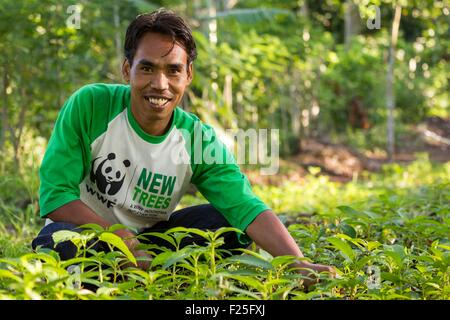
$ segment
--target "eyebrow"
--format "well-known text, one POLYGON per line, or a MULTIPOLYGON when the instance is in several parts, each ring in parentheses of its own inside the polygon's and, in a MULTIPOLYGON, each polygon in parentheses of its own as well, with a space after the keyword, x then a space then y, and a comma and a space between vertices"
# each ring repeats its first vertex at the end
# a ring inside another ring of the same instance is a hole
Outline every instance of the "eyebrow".
MULTIPOLYGON (((143 59, 138 62, 139 66, 140 65, 151 67, 157 67, 158 65, 146 59, 143 59)), ((180 63, 177 63, 173 64, 168 64, 167 66, 170 68, 182 69, 184 66, 184 64, 180 63)))

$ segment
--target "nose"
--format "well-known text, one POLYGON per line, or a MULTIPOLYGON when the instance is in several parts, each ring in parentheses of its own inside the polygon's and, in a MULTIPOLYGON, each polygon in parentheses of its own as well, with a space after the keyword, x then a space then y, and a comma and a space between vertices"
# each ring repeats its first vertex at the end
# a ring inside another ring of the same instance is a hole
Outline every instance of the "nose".
POLYGON ((158 90, 162 91, 168 89, 168 79, 164 73, 162 72, 159 72, 155 73, 151 80, 151 82, 150 84, 152 89, 158 90))

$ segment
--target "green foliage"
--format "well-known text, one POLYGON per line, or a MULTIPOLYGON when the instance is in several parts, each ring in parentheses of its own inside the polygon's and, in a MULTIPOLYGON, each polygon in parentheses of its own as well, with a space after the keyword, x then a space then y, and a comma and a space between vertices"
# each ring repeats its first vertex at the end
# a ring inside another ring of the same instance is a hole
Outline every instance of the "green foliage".
MULTIPOLYGON (((0 99, 4 105, 0 127, 0 152, 9 161, 20 152, 20 145, 28 140, 21 133, 23 129, 33 136, 48 138, 59 110, 69 95, 82 85, 93 82, 122 82, 120 68, 123 58, 122 45, 126 28, 130 20, 140 13, 153 10, 162 6, 174 9, 183 15, 193 27, 199 50, 194 80, 183 106, 220 128, 280 128, 282 154, 296 153, 299 139, 318 134, 343 134, 352 126, 349 122, 349 105, 354 98, 359 99, 368 116, 374 132, 365 133, 382 138, 377 129, 383 126, 386 120, 385 103, 386 54, 389 41, 392 16, 392 1, 374 1, 382 10, 381 30, 374 31, 363 27, 348 45, 343 45, 342 32, 345 18, 344 2, 334 1, 239 1, 230 9, 224 4, 194 4, 181 1, 78 1, 81 11, 80 29, 75 29, 66 24, 71 15, 66 10, 73 2, 52 0, 19 2, 6 0, 0 4, 0 47, 2 54, 0 61, 1 82, 0 99), (211 21, 217 23, 217 43, 210 42, 208 25, 211 21), (216 9, 216 15, 208 16, 209 9, 216 9)), ((397 120, 406 123, 418 122, 430 115, 448 116, 448 78, 449 68, 446 62, 446 50, 449 46, 447 21, 448 9, 439 2, 419 2, 404 4, 395 64, 395 88, 397 120)), ((368 17, 368 5, 357 2, 363 23, 368 17)))
POLYGON ((318 120, 325 127, 331 123, 337 132, 349 127, 349 121, 350 105, 353 99, 358 99, 364 108, 368 111, 371 123, 379 123, 386 119, 383 117, 384 95, 384 82, 380 82, 380 78, 384 77, 385 71, 383 57, 382 53, 384 48, 380 42, 374 41, 370 42, 361 37, 354 39, 349 47, 342 45, 338 45, 336 52, 331 51, 326 55, 325 62, 326 70, 323 74, 323 83, 320 89, 319 101, 320 105, 326 106, 326 111, 321 114, 318 120))
POLYGON ((55 242, 72 241, 78 248, 77 256, 63 262, 54 251, 42 249, 30 254, 27 242, 14 243, 21 235, 0 238, 1 251, 0 266, 0 299, 7 299, 415 299, 450 299, 450 244, 448 236, 450 232, 450 168, 448 164, 436 166, 431 164, 425 156, 405 168, 395 164, 384 166, 382 174, 371 174, 344 186, 328 181, 325 177, 310 175, 305 186, 288 184, 281 187, 256 187, 261 197, 278 211, 283 211, 290 221, 289 230, 308 258, 317 263, 337 266, 338 277, 332 280, 325 275, 316 275, 322 280, 306 292, 302 285, 303 276, 292 271, 289 266, 297 258, 289 256, 274 257, 262 250, 241 249, 241 254, 230 255, 220 247, 223 233, 238 229, 224 228, 214 232, 182 228, 175 228, 163 233, 151 233, 172 243, 176 250, 172 251, 163 247, 157 249, 151 244, 141 244, 140 249, 145 250, 153 257, 150 270, 144 271, 134 266, 135 261, 121 239, 111 232, 124 226, 116 225, 107 230, 95 225, 85 225, 83 232, 60 231, 54 235, 55 242), (208 244, 201 247, 194 245, 180 248, 181 240, 193 234, 205 238, 208 244), (111 252, 96 252, 91 248, 99 239, 110 244, 111 252), (315 213, 307 218, 296 216, 299 210, 315 213))
MULTIPOLYGON (((372 1, 382 9, 382 30, 361 29, 348 45, 343 45, 344 1, 251 0, 237 2, 234 8, 217 8, 217 44, 209 41, 207 23, 215 20, 205 16, 206 8, 187 1, 76 1, 82 8, 80 30, 66 25, 72 1, 41 0, 19 1, 5 0, 0 2, 0 89, 1 113, 0 133, 0 299, 392 299, 450 299, 449 269, 449 188, 450 164, 433 165, 424 157, 406 167, 395 164, 384 167, 380 174, 365 173, 344 186, 314 172, 301 183, 287 182, 280 186, 255 186, 255 192, 271 207, 295 222, 288 227, 307 257, 318 263, 337 265, 340 277, 332 280, 321 274, 322 281, 306 293, 301 284, 302 277, 288 268, 294 257, 273 257, 262 251, 242 250, 243 254, 226 257, 220 247, 222 230, 215 233, 178 228, 163 234, 154 234, 174 244, 180 250, 159 252, 151 245, 142 245, 153 257, 151 269, 146 273, 133 265, 136 261, 121 239, 108 230, 92 226, 81 234, 66 232, 55 234, 56 241, 71 240, 79 247, 75 259, 62 262, 55 252, 43 249, 30 253, 29 244, 43 224, 38 218, 38 167, 59 108, 74 90, 89 82, 121 82, 122 44, 126 27, 137 14, 163 6, 182 12, 193 27, 200 55, 195 65, 196 74, 184 106, 218 128, 281 128, 281 154, 295 153, 300 139, 309 136, 333 134, 359 148, 384 148, 386 54, 389 42, 393 1, 372 1), (371 128, 365 131, 354 129, 349 122, 349 105, 356 97, 367 112, 371 128), (179 248, 180 241, 191 233, 207 238, 209 246, 179 248), (109 244, 111 252, 94 252, 89 243, 97 238, 109 244), (299 217, 298 212, 312 214, 308 219, 299 217), (369 275, 368 267, 376 271, 374 278, 369 275), (88 290, 86 284, 95 285, 98 289, 88 290)), ((404 1, 395 64, 395 82, 397 134, 405 133, 408 124, 418 122, 431 115, 449 117, 448 99, 448 8, 440 1, 404 1)), ((186 196, 180 206, 204 203, 202 196, 186 196)), ((364 21, 367 16, 365 5, 356 1, 364 21)))
MULTIPOLYGON (((426 201, 421 193, 422 188, 432 188, 433 184, 446 184, 450 179, 450 168, 448 163, 432 165, 425 154, 418 154, 418 159, 405 167, 398 164, 393 164, 384 166, 381 173, 373 173, 365 172, 359 177, 355 175, 354 182, 345 184, 330 181, 329 177, 318 173, 314 175, 307 175, 303 183, 286 181, 280 187, 272 186, 254 186, 255 193, 263 199, 274 211, 295 215, 299 212, 313 212, 322 215, 328 215, 337 213, 340 205, 367 206, 367 202, 376 201, 377 197, 387 198, 395 194, 404 199, 409 199, 414 203, 421 200, 426 201)), ((434 193, 428 193, 424 192, 427 196, 434 193)))

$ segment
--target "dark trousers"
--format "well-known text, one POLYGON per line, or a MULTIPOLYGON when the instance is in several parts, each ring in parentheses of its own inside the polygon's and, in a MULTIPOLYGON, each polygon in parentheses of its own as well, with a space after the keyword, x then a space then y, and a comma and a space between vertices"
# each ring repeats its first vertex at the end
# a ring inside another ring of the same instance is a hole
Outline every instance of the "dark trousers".
MULTIPOLYGON (((230 225, 222 215, 210 204, 187 207, 173 213, 168 221, 162 221, 157 223, 153 226, 144 230, 141 234, 149 232, 158 232, 162 233, 174 227, 183 227, 214 231, 222 227, 230 227, 230 225)), ((66 241, 59 243, 55 246, 52 235, 56 231, 64 230, 81 231, 76 225, 70 223, 58 222, 53 222, 43 228, 32 242, 32 248, 35 249, 39 246, 46 248, 52 249, 59 253, 62 260, 66 260, 75 257, 77 250, 76 246, 70 241, 66 241)), ((244 244, 240 243, 235 232, 228 232, 223 234, 225 242, 220 248, 230 250, 240 248, 246 248, 249 244, 244 244)), ((195 234, 191 234, 181 241, 181 248, 191 244, 205 245, 207 240, 195 234)), ((170 243, 156 236, 145 236, 147 239, 140 239, 141 242, 154 244, 172 249, 176 249, 170 243)), ((98 241, 92 248, 97 251, 108 251, 107 246, 98 241)))

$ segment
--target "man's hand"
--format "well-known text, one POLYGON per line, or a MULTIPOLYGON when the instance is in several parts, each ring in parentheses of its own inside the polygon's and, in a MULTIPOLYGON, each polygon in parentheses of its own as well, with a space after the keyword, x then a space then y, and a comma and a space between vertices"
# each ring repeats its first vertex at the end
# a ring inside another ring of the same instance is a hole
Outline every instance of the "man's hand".
POLYGON ((145 271, 149 269, 151 265, 152 256, 147 253, 146 251, 142 250, 134 250, 136 251, 132 251, 133 255, 138 259, 137 263, 137 267, 145 271), (140 260, 139 258, 141 257, 145 259, 140 260))
POLYGON ((312 271, 319 273, 328 273, 331 278, 334 278, 336 275, 336 271, 334 267, 320 264, 316 264, 305 261, 294 263, 293 268, 297 268, 297 272, 312 279, 303 279, 303 286, 307 289, 312 285, 316 284, 320 281, 312 271))
MULTIPOLYGON (((152 257, 146 251, 137 249, 137 247, 140 243, 132 232, 127 229, 120 229, 116 231, 115 230, 115 234, 122 238, 122 239, 134 256, 138 259, 137 264, 138 268, 139 268, 145 271, 149 269, 151 262, 152 257), (138 258, 144 258, 141 260, 138 258)), ((134 266, 130 261, 123 266, 126 267, 134 266)))
MULTIPOLYGON (((75 200, 57 209, 47 216, 54 221, 65 222, 71 223, 77 225, 81 225, 91 223, 97 224, 106 229, 111 226, 110 222, 99 216, 90 208, 80 200, 75 200)), ((139 243, 134 233, 127 229, 118 229, 114 233, 121 238, 136 258, 143 257, 147 257, 146 261, 138 261, 138 267, 144 270, 148 269, 150 265, 151 256, 146 253, 145 251, 136 249, 139 243)), ((134 266, 131 262, 124 266, 134 266)))
MULTIPOLYGON (((272 211, 266 210, 256 217, 256 218, 247 228, 246 232, 256 243, 260 247, 274 256, 287 255, 295 256, 300 258, 304 257, 299 247, 286 228, 272 211)), ((313 279, 314 280, 304 279, 303 283, 306 288, 313 284, 318 282, 319 279, 308 269, 311 269, 316 272, 328 272, 333 278, 336 273, 334 267, 319 264, 315 264, 305 261, 300 261, 293 264, 292 267, 297 268, 299 273, 313 279)))

